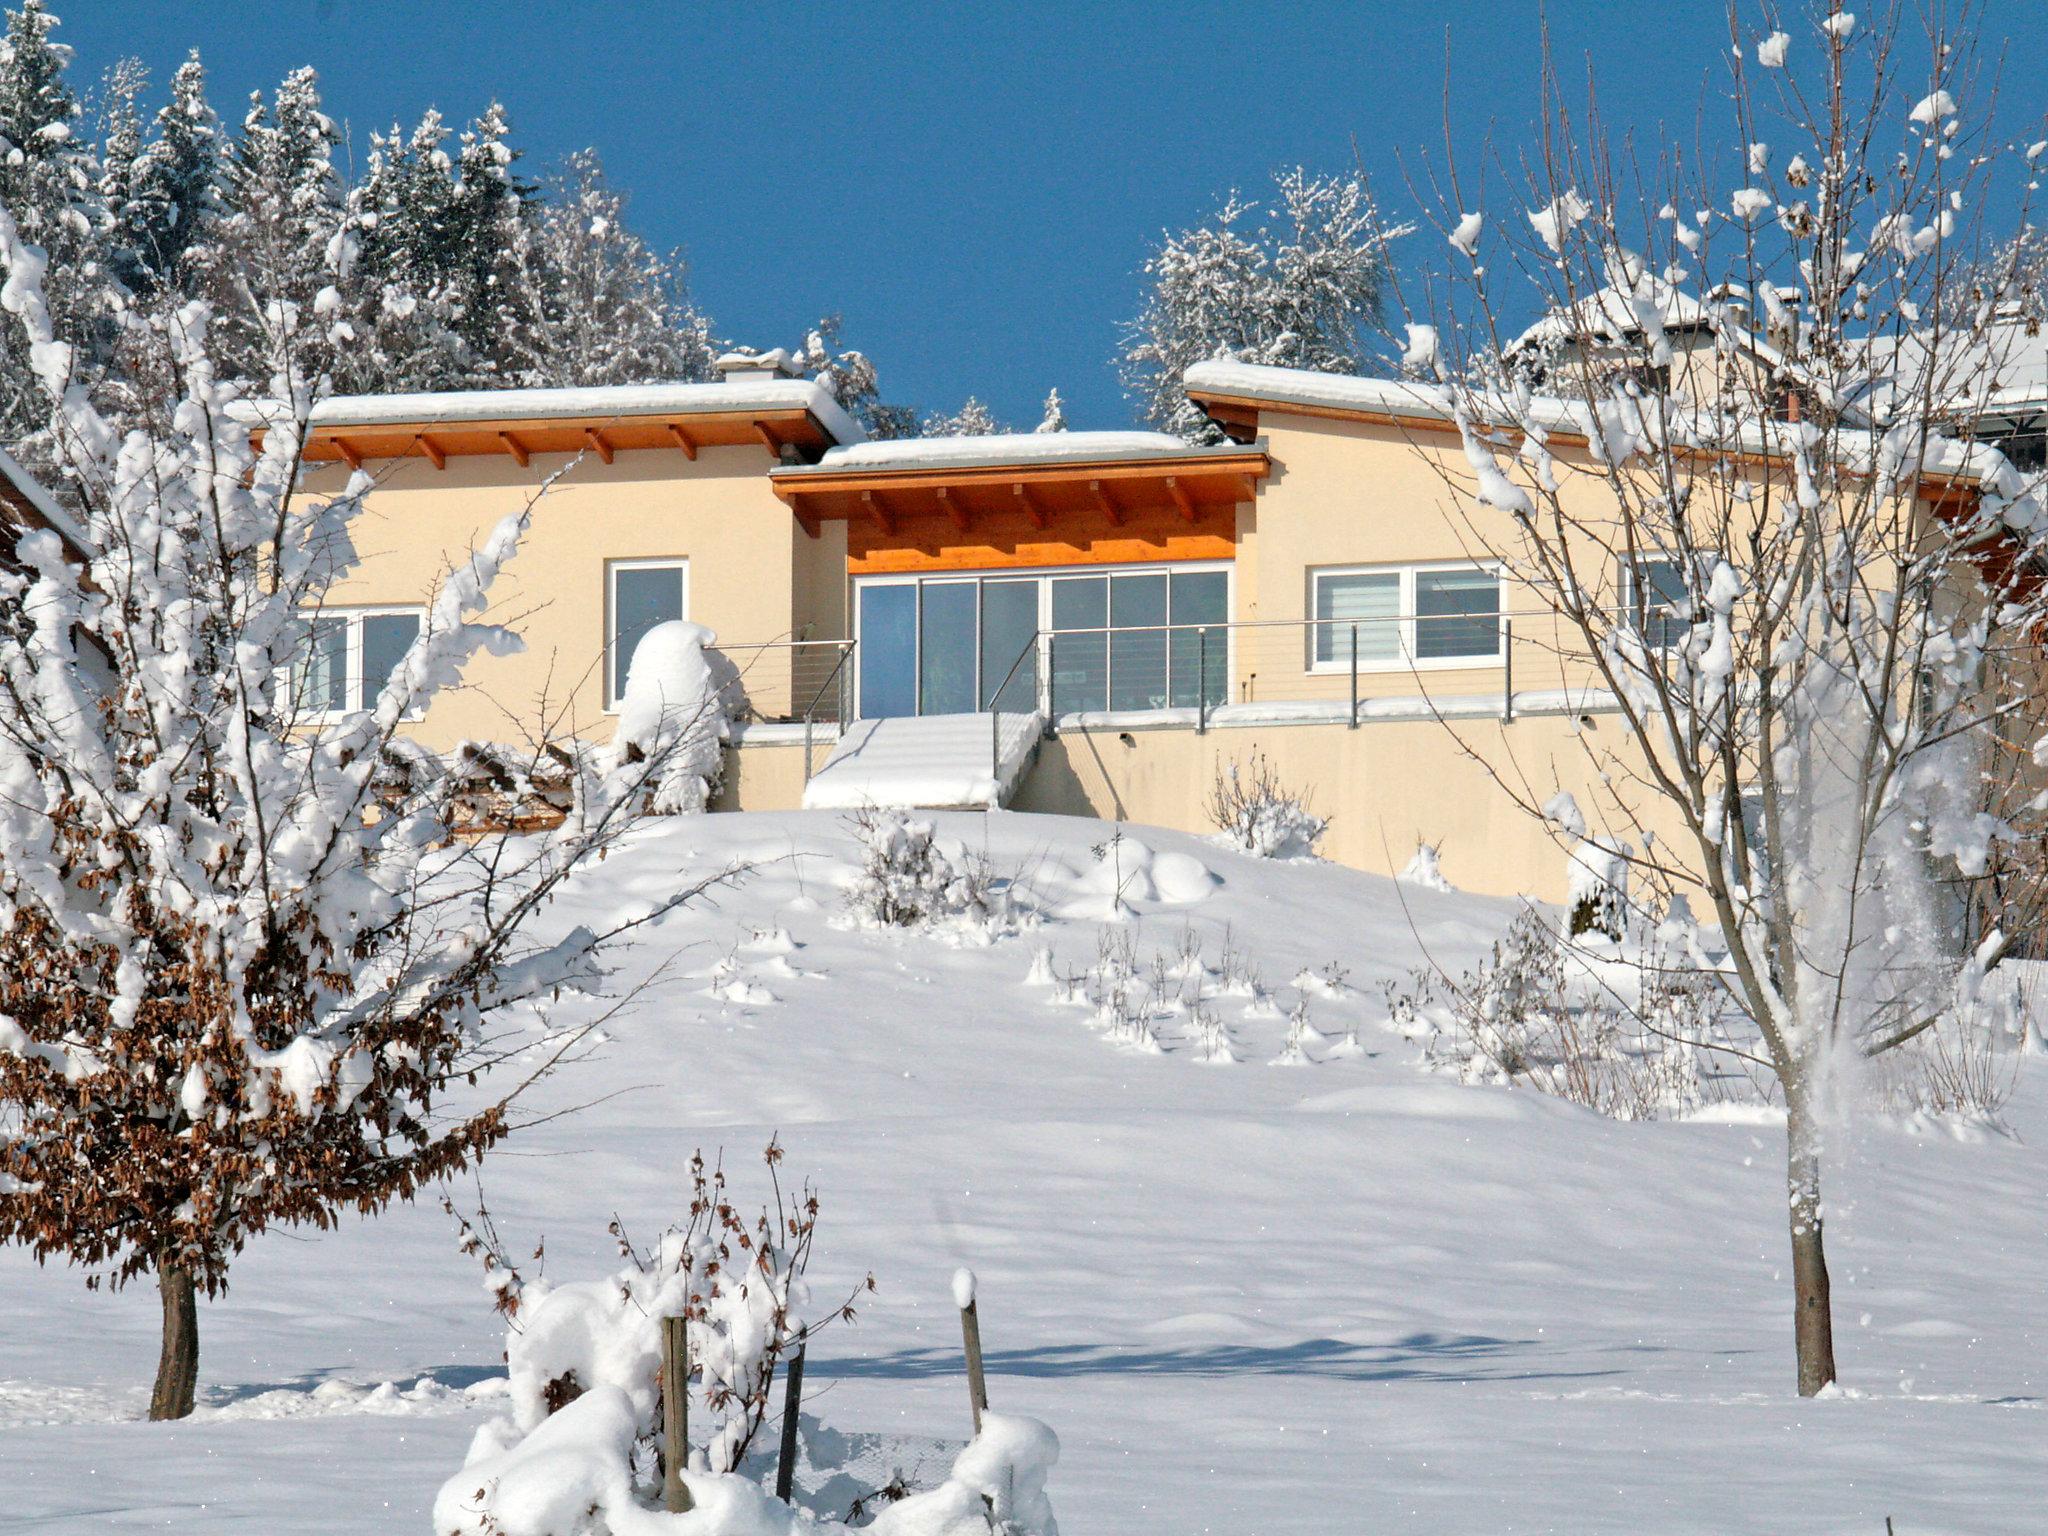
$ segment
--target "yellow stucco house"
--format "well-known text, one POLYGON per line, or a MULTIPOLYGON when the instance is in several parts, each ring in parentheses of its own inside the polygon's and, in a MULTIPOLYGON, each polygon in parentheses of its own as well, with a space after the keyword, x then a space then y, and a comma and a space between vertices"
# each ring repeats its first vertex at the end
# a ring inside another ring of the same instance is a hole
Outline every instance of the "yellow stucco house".
MULTIPOLYGON (((1137 431, 869 442, 824 390, 769 355, 728 357, 720 383, 331 399, 316 407, 307 438, 307 489, 332 492, 358 467, 377 480, 355 534, 362 563, 333 593, 315 631, 316 660, 337 707, 357 702, 412 639, 426 587, 507 512, 544 490, 522 551, 492 593, 490 617, 525 634, 524 654, 485 658, 415 726, 425 747, 608 732, 636 639, 655 623, 684 617, 709 627, 738 677, 727 702, 737 719, 718 807, 754 810, 802 806, 840 761, 881 750, 872 721, 930 721, 929 731, 892 726, 912 757, 963 753, 989 765, 989 797, 1011 807, 1201 830, 1218 768, 1259 753, 1333 823, 1324 852, 1348 864, 1392 873, 1426 840, 1455 884, 1476 891, 1560 896, 1565 864, 1550 835, 1499 791, 1493 773, 1576 791, 1597 771, 1581 740, 1610 706, 1565 656, 1554 615, 1533 609, 1484 557, 1496 513, 1457 491, 1468 470, 1455 428, 1429 393, 1405 384, 1217 362, 1190 371, 1188 391, 1230 435, 1215 447, 1137 431)), ((1550 446, 1562 460, 1585 451, 1562 432, 1550 446)))

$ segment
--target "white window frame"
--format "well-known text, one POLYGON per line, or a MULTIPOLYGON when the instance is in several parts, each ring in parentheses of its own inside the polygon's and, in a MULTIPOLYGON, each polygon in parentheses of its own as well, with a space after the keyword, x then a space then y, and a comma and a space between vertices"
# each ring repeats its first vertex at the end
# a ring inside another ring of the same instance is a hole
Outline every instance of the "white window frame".
MULTIPOLYGON (((1225 618, 1210 625, 1168 624, 1167 629, 1221 628, 1225 639, 1224 674, 1226 685, 1234 675, 1234 617, 1236 613, 1236 560, 1196 560, 1066 565, 1059 564, 885 573, 854 576, 850 615, 856 646, 859 642, 860 591, 868 587, 918 585, 929 582, 1031 579, 1038 580, 1038 616, 1036 628, 1041 635, 1051 630, 1052 578, 1069 577, 1199 573, 1220 571, 1225 577, 1225 618)), ((922 652, 922 603, 916 604, 913 647, 914 653, 922 652)), ((862 707, 858 697, 858 671, 856 667, 855 716, 862 707)), ((1049 680, 1040 677, 1041 705, 1049 680)), ((978 690, 985 680, 977 679, 978 690)))
MULTIPOLYGON (((1619 611, 1617 618, 1620 627, 1631 633, 1637 632, 1637 618, 1634 585, 1635 569, 1625 555, 1618 559, 1616 586, 1619 611)), ((1669 644, 1645 647, 1660 654, 1676 650, 1690 632, 1696 616, 1689 612, 1686 618, 1680 619, 1674 614, 1644 616, 1653 619, 1660 618, 1678 630, 1678 638, 1669 644)), ((1659 564, 1682 570, 1684 563, 1683 558, 1661 555, 1637 556, 1634 566, 1659 564)), ((1705 573, 1703 569, 1695 574, 1703 588, 1705 573)), ((1695 556, 1696 561, 1704 567, 1704 556, 1695 556)))
POLYGON ((691 583, 689 557, 685 555, 613 559, 605 561, 603 635, 601 658, 603 703, 603 714, 618 715, 624 688, 614 695, 614 655, 617 639, 616 577, 620 571, 675 569, 679 573, 681 595, 680 618, 687 622, 690 616, 691 583))
MULTIPOLYGON (((1501 621, 1506 617, 1505 597, 1506 585, 1500 565, 1488 562, 1450 560, 1399 564, 1390 563, 1319 566, 1309 568, 1305 669, 1312 675, 1349 675, 1352 669, 1348 653, 1324 662, 1317 657, 1316 636, 1324 621, 1318 620, 1320 587, 1324 578, 1366 575, 1396 575, 1399 579, 1398 614, 1392 621, 1397 627, 1399 655, 1391 659, 1359 659, 1358 674, 1485 669, 1500 666, 1503 662, 1501 621), (1500 599, 1496 620, 1496 646, 1492 652, 1452 657, 1421 658, 1417 653, 1417 577, 1425 574, 1478 572, 1493 576, 1500 599)), ((1327 621, 1333 629, 1349 621, 1327 621)), ((1389 622, 1385 620, 1359 620, 1360 624, 1389 622)))
MULTIPOLYGON (((308 654, 314 642, 315 626, 322 621, 339 621, 345 624, 344 675, 344 706, 339 710, 309 706, 296 711, 300 717, 326 721, 339 719, 374 706, 377 698, 367 695, 367 681, 363 672, 363 620, 374 617, 407 616, 417 619, 423 634, 426 623, 426 607, 420 604, 377 604, 369 605, 328 605, 306 612, 308 654)), ((408 711, 404 719, 417 722, 424 713, 416 708, 408 711)), ((288 670, 286 686, 296 691, 297 683, 288 670)))

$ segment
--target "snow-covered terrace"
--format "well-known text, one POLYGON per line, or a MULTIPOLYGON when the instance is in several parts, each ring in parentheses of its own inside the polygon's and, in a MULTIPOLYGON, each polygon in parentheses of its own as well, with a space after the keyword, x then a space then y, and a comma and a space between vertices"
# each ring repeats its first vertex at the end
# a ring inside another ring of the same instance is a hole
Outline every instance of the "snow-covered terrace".
MULTIPOLYGON (((694 457, 703 447, 747 445, 814 458, 835 446, 862 442, 866 434, 822 386, 811 380, 764 377, 757 380, 579 388, 515 389, 331 397, 314 406, 307 427, 306 459, 322 463, 421 457, 440 467, 457 455, 509 455, 523 465, 538 453, 590 452, 608 463, 619 450, 661 448, 694 457)), ((248 420, 260 424, 269 418, 264 404, 247 407, 248 420)))
POLYGON ((1106 431, 932 438, 860 443, 831 449, 814 465, 782 467, 770 474, 776 494, 807 524, 841 519, 893 538, 903 519, 942 518, 961 534, 980 529, 1048 530, 1056 522, 1078 520, 1120 527, 1139 522, 1234 527, 1235 506, 1252 498, 1272 463, 1256 444, 1191 445, 1165 433, 1106 431))

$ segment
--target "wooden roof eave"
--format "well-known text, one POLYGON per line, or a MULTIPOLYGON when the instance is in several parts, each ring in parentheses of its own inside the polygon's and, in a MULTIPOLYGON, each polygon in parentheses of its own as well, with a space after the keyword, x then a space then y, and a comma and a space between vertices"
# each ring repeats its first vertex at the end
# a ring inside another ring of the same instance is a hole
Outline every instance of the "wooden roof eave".
MULTIPOLYGON (((370 459, 423 458, 441 467, 449 457, 478 457, 583 451, 596 432, 622 452, 658 448, 695 457, 695 450, 710 446, 755 446, 771 452, 769 442, 822 449, 835 441, 825 423, 805 406, 760 411, 662 412, 601 416, 511 416, 455 420, 424 419, 353 423, 311 423, 304 432, 304 458, 318 463, 370 459), (659 439, 645 444, 616 439, 643 433, 659 439), (565 446, 552 442, 557 437, 572 441, 565 446)), ((252 443, 260 450, 265 428, 251 428, 252 443)))
POLYGON ((776 496, 793 507, 804 498, 961 488, 1065 484, 1084 485, 1092 481, 1153 481, 1161 486, 1163 499, 1173 500, 1167 482, 1183 485, 1224 479, 1255 484, 1271 473, 1271 457, 1262 450, 1189 459, 1022 461, 999 465, 941 465, 910 468, 863 468, 838 471, 806 470, 770 476, 776 496))

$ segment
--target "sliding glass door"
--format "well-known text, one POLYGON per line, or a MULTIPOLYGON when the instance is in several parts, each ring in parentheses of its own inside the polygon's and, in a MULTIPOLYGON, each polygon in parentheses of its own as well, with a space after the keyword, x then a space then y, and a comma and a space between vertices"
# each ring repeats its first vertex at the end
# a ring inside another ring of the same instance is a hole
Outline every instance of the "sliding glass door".
POLYGON ((1227 696, 1229 567, 1217 565, 1071 570, 965 576, 864 578, 857 582, 859 713, 865 717, 1034 709, 1046 702, 1056 713, 1105 710, 1138 711, 1221 703, 1227 696), (1041 656, 1050 653, 1051 676, 1040 678, 1041 656))

